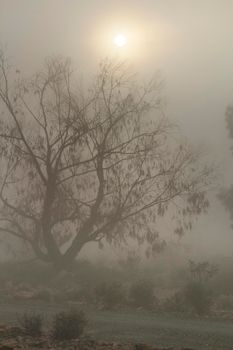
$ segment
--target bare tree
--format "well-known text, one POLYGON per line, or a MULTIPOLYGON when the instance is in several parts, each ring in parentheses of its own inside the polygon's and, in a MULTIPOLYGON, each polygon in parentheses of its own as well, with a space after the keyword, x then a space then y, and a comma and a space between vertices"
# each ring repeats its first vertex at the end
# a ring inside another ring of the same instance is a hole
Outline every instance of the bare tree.
POLYGON ((208 205, 205 192, 208 186, 212 169, 200 163, 200 155, 193 153, 186 144, 180 145, 175 127, 164 117, 160 95, 160 82, 155 82, 143 87, 138 87, 123 64, 106 62, 100 66, 100 70, 86 96, 76 89, 73 80, 73 73, 69 62, 58 59, 47 60, 43 71, 35 75, 30 82, 25 82, 16 70, 17 79, 11 78, 12 70, 2 53, 0 57, 0 99, 4 113, 1 118, 1 129, 0 136, 2 179, 0 191, 1 207, 0 230, 21 239, 32 248, 37 257, 61 267, 67 267, 72 263, 84 245, 93 241, 123 242, 129 238, 135 239, 140 243, 148 241, 153 251, 158 239, 156 228, 157 219, 168 213, 177 213, 179 218, 176 233, 181 234, 191 226, 190 218, 205 211, 208 205))

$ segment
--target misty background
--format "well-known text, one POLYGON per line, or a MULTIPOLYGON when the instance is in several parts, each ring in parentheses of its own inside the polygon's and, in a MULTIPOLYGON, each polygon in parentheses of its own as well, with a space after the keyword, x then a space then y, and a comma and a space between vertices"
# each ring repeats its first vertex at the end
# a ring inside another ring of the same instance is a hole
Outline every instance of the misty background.
MULTIPOLYGON (((41 67, 45 57, 55 55, 70 56, 81 79, 85 82, 94 74, 101 59, 116 54, 108 43, 108 34, 125 27, 135 31, 135 49, 122 57, 129 61, 142 79, 148 79, 159 70, 165 82, 164 93, 166 97, 168 117, 179 124, 184 136, 195 146, 202 146, 208 153, 209 159, 215 161, 218 166, 218 188, 228 186, 232 181, 233 160, 229 149, 230 145, 224 119, 224 115, 227 105, 233 102, 233 49, 231 44, 233 37, 233 2, 229 0, 198 0, 194 1, 176 0, 148 0, 140 1, 134 0, 122 1, 88 0, 84 1, 72 0, 0 0, 0 41, 7 49, 7 53, 24 75, 29 76, 41 67)), ((228 214, 216 197, 217 190, 211 194, 211 206, 207 215, 199 218, 193 230, 181 240, 192 247, 191 255, 214 255, 223 254, 230 257, 233 252, 233 234, 228 214)), ((176 242, 177 238, 171 233, 170 240, 176 242)))

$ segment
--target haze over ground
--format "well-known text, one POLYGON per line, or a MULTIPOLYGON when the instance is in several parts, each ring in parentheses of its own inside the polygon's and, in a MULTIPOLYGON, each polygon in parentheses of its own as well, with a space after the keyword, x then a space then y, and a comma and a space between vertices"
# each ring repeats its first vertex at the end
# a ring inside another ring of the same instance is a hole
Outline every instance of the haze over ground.
MULTIPOLYGON (((0 0, 0 42, 7 46, 7 52, 23 73, 30 75, 41 65, 45 56, 58 55, 70 56, 85 82, 86 76, 94 73, 100 60, 116 53, 111 46, 109 39, 115 31, 125 29, 134 36, 134 47, 123 55, 133 64, 140 77, 147 78, 159 69, 166 82, 164 91, 167 101, 167 114, 179 124, 184 135, 195 145, 202 145, 208 149, 210 159, 215 159, 221 169, 220 186, 228 185, 231 181, 233 159, 230 154, 229 148, 230 144, 225 126, 224 115, 226 106, 233 101, 233 50, 231 45, 233 37, 233 2, 229 0, 157 0, 132 0, 122 1, 88 0, 84 1, 66 0, 0 0)), ((233 235, 228 217, 220 203, 213 196, 209 213, 199 220, 193 232, 183 239, 193 244, 194 251, 232 255, 233 249, 233 235)))

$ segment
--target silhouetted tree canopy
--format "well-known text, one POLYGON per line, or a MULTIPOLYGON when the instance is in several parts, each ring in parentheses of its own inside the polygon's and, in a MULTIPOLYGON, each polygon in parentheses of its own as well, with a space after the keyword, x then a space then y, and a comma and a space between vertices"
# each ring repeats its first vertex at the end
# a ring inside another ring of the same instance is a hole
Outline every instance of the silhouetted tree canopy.
POLYGON ((42 71, 37 73, 29 82, 22 78, 19 72, 10 67, 2 52, 0 58, 0 79, 1 121, 0 141, 1 157, 1 185, 0 189, 1 209, 0 213, 1 231, 17 237, 31 247, 37 257, 61 267, 70 265, 87 242, 101 242, 105 240, 111 243, 123 243, 130 237, 140 243, 149 242, 152 252, 158 248, 158 236, 157 221, 170 212, 176 219, 175 233, 181 235, 191 227, 191 218, 204 212, 208 206, 206 191, 211 180, 212 169, 203 162, 199 153, 195 153, 186 143, 181 143, 177 128, 164 116, 161 99, 160 82, 156 81, 145 86, 139 86, 124 64, 105 61, 101 66, 89 90, 83 93, 77 88, 70 62, 60 59, 47 59, 42 71))

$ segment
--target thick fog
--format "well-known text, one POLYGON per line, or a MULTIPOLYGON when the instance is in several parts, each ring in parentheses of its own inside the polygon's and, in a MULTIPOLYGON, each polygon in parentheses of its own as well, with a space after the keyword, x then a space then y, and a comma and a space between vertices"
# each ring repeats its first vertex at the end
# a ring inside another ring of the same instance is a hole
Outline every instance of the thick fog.
MULTIPOLYGON (((194 1, 176 0, 146 0, 142 1, 136 0, 120 1, 92 0, 81 1, 73 0, 0 0, 0 42, 5 47, 10 58, 25 75, 30 76, 41 66, 45 57, 55 55, 69 56, 83 81, 93 75, 100 60, 107 56, 111 56, 116 54, 107 41, 114 31, 125 29, 133 32, 135 47, 122 57, 128 60, 141 79, 148 79, 159 70, 165 82, 164 91, 166 98, 168 116, 179 125, 184 136, 195 146, 201 146, 206 150, 209 159, 215 161, 219 174, 216 186, 211 195, 211 206, 207 215, 199 218, 192 231, 183 238, 184 242, 192 245, 192 254, 233 255, 233 235, 228 214, 216 197, 219 188, 229 185, 232 181, 233 159, 230 153, 230 143, 224 117, 225 110, 228 104, 233 103, 233 51, 232 47, 233 31, 233 2, 229 0, 198 0, 194 1)), ((174 241, 178 239, 171 234, 169 239, 174 241)))

